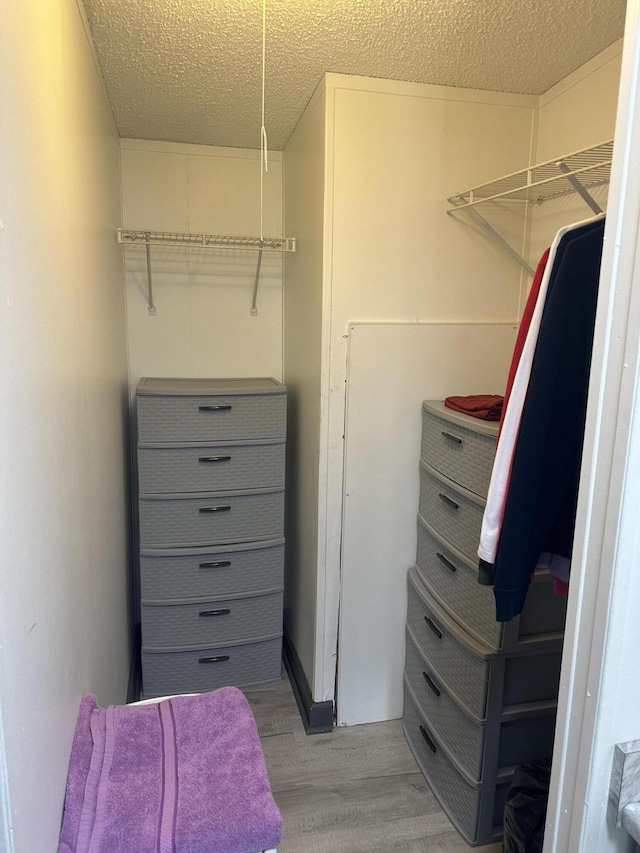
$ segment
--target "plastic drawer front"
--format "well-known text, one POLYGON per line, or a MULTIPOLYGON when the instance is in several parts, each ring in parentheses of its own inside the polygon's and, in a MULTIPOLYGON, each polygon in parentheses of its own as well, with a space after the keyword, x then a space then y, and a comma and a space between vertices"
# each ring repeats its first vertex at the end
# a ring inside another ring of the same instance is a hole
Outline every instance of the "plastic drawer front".
POLYGON ((284 486, 285 468, 285 442, 248 445, 206 445, 194 447, 139 447, 138 454, 139 492, 144 493, 170 493, 262 488, 284 486))
POLYGON ((448 694, 445 683, 421 655, 408 631, 405 677, 423 717, 463 770, 475 781, 481 781, 487 773, 491 776, 497 767, 498 772, 535 758, 551 757, 555 724, 556 706, 554 702, 546 703, 545 707, 520 706, 499 711, 485 724, 469 717, 448 694))
POLYGON ((475 566, 469 558, 454 550, 440 539, 423 518, 418 516, 418 527, 416 568, 423 583, 454 616, 464 622, 466 627, 479 638, 497 650, 501 647, 503 630, 502 624, 495 621, 495 600, 492 587, 480 585, 477 579, 477 558, 475 566))
POLYGON ((423 588, 413 569, 409 571, 407 624, 423 655, 437 671, 453 693, 476 718, 485 719, 487 686, 490 673, 489 654, 484 654, 476 642, 475 653, 465 641, 461 631, 449 620, 445 620, 443 612, 423 588))
POLYGON ((445 407, 443 403, 426 401, 423 405, 422 415, 423 419, 421 453, 422 460, 447 477, 479 495, 486 497, 490 480, 495 452, 498 424, 484 421, 460 414, 445 407))
POLYGON ((284 521, 284 490, 264 492, 174 495, 165 497, 141 495, 139 503, 140 517, 140 542, 142 547, 181 547, 221 543, 229 544, 242 541, 271 538, 282 534, 284 521))
POLYGON ((205 548, 196 549, 150 550, 141 552, 141 597, 143 602, 182 598, 204 598, 216 596, 227 596, 247 590, 276 588, 283 584, 284 561, 284 539, 230 546, 221 546, 217 549, 205 548))
POLYGON ((281 590, 253 596, 231 599, 219 599, 189 603, 142 604, 141 610, 143 646, 147 649, 167 646, 226 643, 239 640, 256 634, 269 635, 282 631, 282 617, 283 595, 281 590))
POLYGON ((483 751, 486 731, 485 727, 463 712, 447 691, 444 681, 439 674, 420 654, 410 632, 407 630, 407 641, 405 671, 405 677, 429 726, 448 747, 452 755, 472 779, 480 780, 482 771, 483 751))
POLYGON ((286 395, 282 393, 236 395, 197 395, 193 396, 173 395, 147 395, 139 393, 137 397, 139 433, 139 444, 171 442, 181 443, 192 442, 211 442, 273 438, 284 438, 286 431, 286 395))
POLYGON ((472 560, 476 559, 485 504, 481 498, 459 487, 455 487, 421 462, 420 467, 420 487, 419 514, 452 545, 472 560))
POLYGON ((476 784, 457 768, 423 718, 409 690, 405 688, 403 727, 407 741, 422 772, 443 809, 455 827, 468 844, 474 846, 491 843, 500 837, 504 810, 512 773, 501 776, 495 784, 485 785, 476 784))
POLYGON ((477 641, 463 630, 436 602, 429 594, 413 568, 408 572, 408 610, 407 625, 422 655, 440 675, 448 690, 465 710, 479 721, 487 717, 487 698, 495 703, 495 696, 501 697, 500 706, 552 700, 557 697, 562 651, 560 638, 533 638, 527 645, 527 650, 513 654, 497 653, 477 641))
POLYGON ((553 593, 552 579, 547 570, 537 570, 533 579, 522 614, 506 624, 495 622, 495 602, 492 587, 481 585, 477 583, 477 564, 442 540, 419 515, 416 567, 420 579, 434 597, 465 629, 495 650, 516 650, 529 638, 543 634, 560 634, 564 628, 567 600, 553 593))
POLYGON ((239 644, 217 647, 178 650, 155 653, 142 648, 143 692, 146 699, 169 694, 207 691, 230 685, 241 686, 275 680, 281 678, 281 636, 239 644))

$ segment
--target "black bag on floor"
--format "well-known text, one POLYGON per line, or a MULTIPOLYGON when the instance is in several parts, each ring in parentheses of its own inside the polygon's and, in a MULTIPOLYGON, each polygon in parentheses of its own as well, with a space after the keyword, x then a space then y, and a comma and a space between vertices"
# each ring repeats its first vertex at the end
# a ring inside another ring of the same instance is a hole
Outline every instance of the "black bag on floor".
POLYGON ((549 786, 551 764, 550 760, 535 760, 518 766, 514 775, 505 806, 504 819, 503 853, 542 853, 549 786))

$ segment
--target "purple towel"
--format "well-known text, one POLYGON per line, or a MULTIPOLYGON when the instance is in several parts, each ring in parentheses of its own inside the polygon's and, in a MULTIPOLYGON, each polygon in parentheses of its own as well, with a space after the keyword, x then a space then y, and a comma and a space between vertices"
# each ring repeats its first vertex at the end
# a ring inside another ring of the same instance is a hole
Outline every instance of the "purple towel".
POLYGON ((281 838, 281 816, 271 794, 265 763, 253 715, 244 694, 231 687, 195 696, 180 696, 150 705, 97 707, 94 696, 83 698, 73 743, 58 853, 215 853, 252 853, 277 846, 281 838))

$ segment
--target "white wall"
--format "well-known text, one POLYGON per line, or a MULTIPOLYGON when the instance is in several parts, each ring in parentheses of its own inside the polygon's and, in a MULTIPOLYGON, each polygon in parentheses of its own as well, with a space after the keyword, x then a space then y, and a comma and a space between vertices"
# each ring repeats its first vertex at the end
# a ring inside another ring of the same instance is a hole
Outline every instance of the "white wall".
MULTIPOLYGON (((308 243, 301 241, 295 262, 307 277, 305 294, 314 289, 316 306, 320 257, 323 261, 322 343, 312 336, 306 352, 307 370, 312 361, 315 378, 320 372, 320 399, 307 397, 297 411, 307 452, 297 457, 301 465, 314 465, 319 451, 319 497, 317 526, 305 525, 308 554, 303 560, 297 547, 291 572, 296 578, 290 601, 306 615, 298 621, 294 638, 317 702, 334 697, 342 522, 342 474, 347 335, 349 321, 515 321, 526 284, 519 271, 478 229, 446 216, 445 196, 489 178, 503 168, 515 169, 529 159, 535 122, 535 98, 499 95, 329 74, 326 78, 326 115, 322 117, 318 101, 313 102, 286 147, 287 230, 298 230, 300 221, 324 237, 324 246, 317 248, 313 264, 307 259, 308 243), (294 218, 291 203, 306 196, 295 188, 303 173, 318 171, 320 151, 311 138, 322 133, 322 118, 326 127, 324 223, 318 221, 319 182, 313 195, 313 215, 299 202, 294 218), (313 592, 316 599, 316 623, 305 618, 314 611, 303 597, 313 592), (314 558, 314 536, 318 536, 317 565, 314 558), (294 150, 297 178, 293 181, 294 150), (318 416, 322 431, 318 438, 318 416)), ((290 307, 287 294, 286 381, 290 384, 290 365, 300 364, 300 348, 288 331, 294 324, 299 345, 310 316, 303 301, 290 307)), ((527 241, 525 217, 498 216, 498 223, 523 252, 527 241)), ((312 519, 315 481, 308 479, 303 503, 312 519)), ((287 293, 296 292, 287 266, 287 293)))
POLYGON ((540 97, 537 154, 538 161, 545 161, 559 155, 602 142, 613 137, 615 124, 622 55, 622 40, 616 42, 550 89, 540 97))
MULTIPOLYGON (((465 214, 446 216, 446 196, 535 162, 612 137, 621 45, 615 44, 539 99, 400 83, 329 74, 326 78, 326 154, 322 397, 319 476, 318 561, 316 574, 312 560, 305 564, 304 585, 309 591, 317 583, 314 666, 307 669, 316 701, 333 698, 341 562, 344 407, 347 376, 346 359, 349 323, 370 321, 423 322, 514 322, 519 317, 530 281, 465 214)), ((571 197, 544 206, 528 221, 525 212, 505 205, 482 212, 490 222, 519 251, 534 263, 561 224, 590 215, 583 202, 571 197)), ((307 651, 311 644, 314 625, 298 631, 297 642, 307 651)), ((302 122, 291 139, 284 157, 303 135, 302 122)), ((595 192, 604 205, 606 188, 595 192)), ((305 247, 301 243, 299 264, 305 247)))
MULTIPOLYGON (((133 393, 140 376, 192 377, 267 376, 282 379, 282 254, 264 252, 257 300, 258 316, 250 315, 257 260, 256 251, 190 250, 159 247, 152 250, 153 287, 157 316, 148 315, 146 296, 146 263, 144 247, 125 247, 130 380, 133 393)), ((246 236, 260 236, 260 156, 258 151, 133 140, 121 140, 123 211, 124 228, 246 236)), ((265 176, 263 235, 282 236, 282 154, 270 151, 268 172, 265 176)))
MULTIPOLYGON (((325 314, 325 332, 329 341, 329 401, 320 445, 327 447, 325 494, 321 496, 319 528, 326 525, 327 540, 324 570, 327 588, 319 587, 318 599, 325 599, 324 649, 315 654, 324 661, 324 671, 316 673, 314 696, 318 699, 334 698, 334 657, 337 633, 342 529, 343 442, 347 372, 346 361, 348 323, 368 321, 423 322, 514 322, 517 318, 525 284, 518 267, 466 219, 446 216, 446 197, 498 174, 518 168, 529 158, 535 126, 535 98, 334 75, 327 75, 327 134, 334 144, 328 153, 327 206, 331 220, 324 280, 332 311, 325 314)), ((526 244, 525 216, 509 216, 495 222, 520 249, 526 244)), ((371 376, 369 393, 376 395, 376 376, 371 376)))
POLYGON ((117 133, 103 94, 81 13, 74 0, 27 0, 0 4, 0 76, 4 79, 0 128, 0 518, 0 695, 14 842, 17 853, 55 850, 60 823, 70 746, 81 695, 94 691, 101 703, 125 701, 129 663, 126 460, 126 347, 121 254, 114 237, 119 221, 119 161, 117 133))
POLYGON ((323 612, 322 602, 317 602, 319 462, 322 395, 322 349, 325 147, 325 104, 324 85, 320 86, 286 147, 285 211, 287 232, 297 237, 299 251, 286 257, 285 318, 285 379, 288 391, 287 494, 286 530, 285 627, 312 685, 315 666, 316 630, 324 624, 317 611, 323 612))
POLYGON ((345 431, 345 460, 338 673, 337 684, 337 724, 350 725, 402 717, 408 569, 416 563, 417 519, 420 488, 419 464, 422 424, 421 409, 424 399, 442 400, 451 393, 470 394, 504 390, 517 327, 511 323, 350 323, 345 431))
MULTIPOLYGON (((546 92, 540 97, 539 124, 535 162, 543 162, 611 139, 614 135, 616 109, 621 66, 622 41, 615 43, 546 92)), ((534 267, 545 248, 549 245, 558 229, 564 225, 590 217, 593 211, 575 193, 546 202, 533 209, 530 256, 530 263, 534 267)), ((603 210, 607 207, 608 184, 593 189, 592 195, 603 210)))

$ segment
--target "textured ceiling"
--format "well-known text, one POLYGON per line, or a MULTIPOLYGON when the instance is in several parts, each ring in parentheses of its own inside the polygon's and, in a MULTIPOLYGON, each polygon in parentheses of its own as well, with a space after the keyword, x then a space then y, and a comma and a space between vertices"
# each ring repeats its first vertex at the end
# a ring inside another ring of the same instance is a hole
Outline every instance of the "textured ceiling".
MULTIPOLYGON (((325 71, 499 91, 540 94, 623 35, 625 0, 267 0, 266 122, 271 150, 281 150, 325 71)), ((121 137, 127 137, 253 148, 260 148, 262 0, 83 0, 121 137)))

